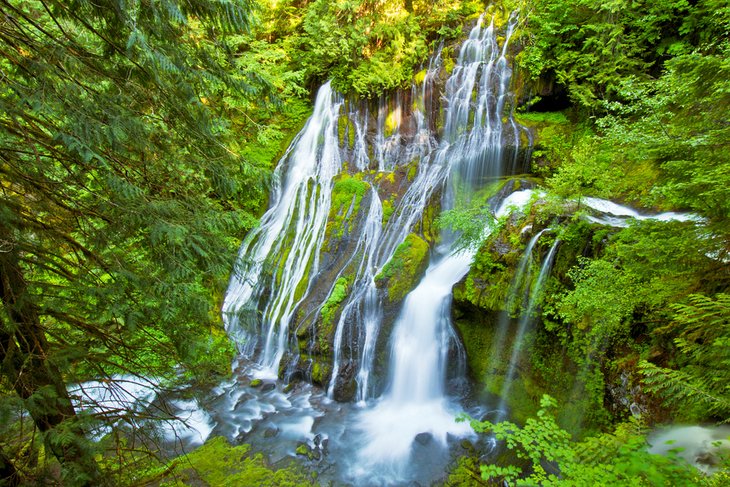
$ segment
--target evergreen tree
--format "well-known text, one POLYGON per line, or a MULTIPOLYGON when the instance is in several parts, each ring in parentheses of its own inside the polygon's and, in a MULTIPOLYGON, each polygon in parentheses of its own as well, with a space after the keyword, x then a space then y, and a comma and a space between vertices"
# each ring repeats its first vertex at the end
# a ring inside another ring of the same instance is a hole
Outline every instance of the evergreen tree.
MULTIPOLYGON (((156 365, 163 371, 176 362, 191 364, 205 353, 207 326, 217 320, 215 297, 225 280, 237 243, 235 238, 252 225, 262 192, 262 171, 233 152, 232 127, 222 101, 224 96, 242 99, 266 99, 268 86, 254 73, 235 68, 232 51, 223 47, 225 35, 246 32, 250 26, 252 5, 246 0, 2 0, 0 28, 0 175, 2 182, 0 205, 0 355, 4 390, 12 390, 21 398, 51 452, 61 461, 68 485, 104 484, 67 391, 67 382, 91 374, 103 376, 123 370, 149 374, 156 365)), ((4 475, 13 474, 11 466, 2 469, 4 475)))

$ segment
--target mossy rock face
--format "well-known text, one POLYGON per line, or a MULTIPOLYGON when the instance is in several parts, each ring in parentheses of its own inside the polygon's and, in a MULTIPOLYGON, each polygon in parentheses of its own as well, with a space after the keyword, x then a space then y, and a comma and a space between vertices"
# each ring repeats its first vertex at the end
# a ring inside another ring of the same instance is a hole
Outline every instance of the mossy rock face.
POLYGON ((363 197, 371 185, 362 179, 361 173, 354 176, 344 173, 336 177, 332 191, 332 200, 326 230, 325 251, 336 251, 338 246, 337 241, 351 234, 355 227, 363 197))
MULTIPOLYGON (((533 279, 556 237, 560 239, 550 275, 544 285, 542 309, 554 309, 560 295, 570 288, 569 270, 578 264, 581 256, 594 257, 600 254, 610 230, 572 217, 572 209, 549 204, 545 201, 537 201, 525 215, 510 217, 501 228, 484 243, 477 254, 470 272, 455 288, 453 306, 454 323, 465 347, 470 374, 489 393, 500 394, 509 363, 519 310, 519 300, 507 309, 507 294, 512 286, 517 268, 530 238, 549 226, 553 230, 544 233, 533 248, 532 273, 533 279), (504 341, 498 348, 494 344, 499 329, 506 329, 504 341)), ((519 422, 533 415, 539 408, 539 398, 546 392, 564 404, 565 414, 560 414, 561 424, 570 431, 575 433, 607 425, 610 415, 603 400, 604 381, 600 365, 594 370, 584 371, 567 356, 564 347, 556 346, 562 341, 559 316, 543 315, 525 335, 514 378, 506 402, 512 419, 519 422)))
POLYGON ((396 250, 393 256, 375 278, 378 287, 387 289, 388 299, 392 302, 401 301, 415 286, 428 265, 429 247, 425 240, 414 234, 409 234, 404 241, 396 250))
POLYGON ((335 283, 329 296, 322 307, 320 311, 316 336, 317 340, 316 353, 323 355, 329 355, 330 349, 330 344, 332 343, 341 306, 348 295, 350 285, 347 277, 340 277, 335 283))

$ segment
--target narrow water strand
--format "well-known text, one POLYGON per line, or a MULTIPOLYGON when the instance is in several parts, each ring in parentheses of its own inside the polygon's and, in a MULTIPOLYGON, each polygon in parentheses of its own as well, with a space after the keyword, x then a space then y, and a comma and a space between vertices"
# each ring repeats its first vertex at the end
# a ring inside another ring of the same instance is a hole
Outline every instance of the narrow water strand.
POLYGON ((533 325, 536 319, 535 314, 542 298, 543 287, 552 268, 552 263, 560 241, 556 239, 550 249, 543 262, 538 276, 535 282, 531 288, 527 307, 523 311, 519 319, 517 329, 513 341, 512 349, 508 367, 500 396, 502 403, 499 409, 504 411, 504 405, 513 383, 517 366, 522 349, 524 336, 528 328, 533 325))
POLYGON ((505 312, 500 315, 497 325, 496 331, 491 348, 489 364, 487 369, 491 374, 498 369, 503 359, 503 352, 508 331, 510 324, 510 315, 514 308, 515 304, 524 293, 529 293, 530 285, 531 267, 529 264, 532 258, 532 252, 538 240, 548 229, 543 229, 532 237, 525 248, 515 271, 514 277, 507 292, 505 303, 505 312))

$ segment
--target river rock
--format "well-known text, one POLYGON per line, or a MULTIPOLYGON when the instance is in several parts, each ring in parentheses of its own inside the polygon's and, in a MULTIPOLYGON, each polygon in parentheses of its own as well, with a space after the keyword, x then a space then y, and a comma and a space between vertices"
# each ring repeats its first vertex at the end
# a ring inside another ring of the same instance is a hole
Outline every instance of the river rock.
POLYGON ((433 440, 433 436, 431 433, 427 432, 423 432, 416 435, 415 440, 419 444, 424 446, 428 444, 433 440))

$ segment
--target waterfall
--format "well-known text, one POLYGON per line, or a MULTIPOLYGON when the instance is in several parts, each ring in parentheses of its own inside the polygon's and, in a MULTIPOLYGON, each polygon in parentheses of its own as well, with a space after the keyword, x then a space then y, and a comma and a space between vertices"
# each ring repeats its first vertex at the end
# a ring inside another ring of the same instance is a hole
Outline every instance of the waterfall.
MULTIPOLYGON (((556 238, 543 262, 536 280, 529 289, 529 298, 525 309, 521 313, 513 340, 512 348, 507 370, 500 395, 501 401, 500 410, 504 410, 505 403, 513 382, 523 343, 523 339, 526 331, 534 322, 536 318, 535 314, 541 301, 543 288, 552 267, 552 263, 560 241, 556 238)), ((532 239, 536 241, 540 234, 532 239)))
MULTIPOLYGON (((449 342, 455 338, 450 318, 452 288, 468 271, 477 249, 472 249, 454 251, 435 260, 429 267, 420 283, 407 297, 402 311, 395 325, 391 345, 389 382, 385 392, 372 407, 363 411, 359 421, 359 427, 367 443, 358 453, 354 475, 359 478, 365 477, 372 483, 387 483, 406 478, 413 441, 422 434, 442 447, 446 446, 448 436, 463 437, 474 433, 466 423, 456 423, 455 418, 462 410, 444 394, 444 385, 449 342)), ((529 201, 532 191, 525 190, 513 193, 503 201, 495 213, 496 218, 502 217, 515 207, 522 207, 529 201)))
POLYGON ((532 268, 529 264, 531 260, 533 250, 538 240, 548 229, 543 229, 532 237, 525 248, 516 268, 513 280, 507 292, 505 303, 505 312, 500 315, 490 353, 490 360, 487 370, 492 371, 496 371, 503 362, 504 358, 503 355, 505 342, 510 324, 510 314, 518 302, 521 305, 527 305, 525 301, 529 300, 530 283, 532 268), (519 300, 520 296, 524 299, 519 300))
MULTIPOLYGON (((447 371, 459 370, 448 351, 461 346, 451 323, 452 287, 467 274, 476 250, 458 250, 457 234, 444 230, 431 250, 429 265, 417 286, 406 296, 389 337, 383 335, 384 294, 376 278, 423 219, 429 205, 445 210, 473 207, 474 194, 516 169, 522 129, 512 117, 511 71, 506 52, 517 20, 513 15, 499 37, 493 21, 486 23, 482 15, 460 49, 454 68, 443 85, 440 80, 443 72, 440 48, 409 90, 385 95, 375 103, 343 99, 326 84, 319 90, 312 115, 275 169, 270 208, 243 243, 222 309, 227 330, 237 344, 246 365, 245 374, 264 379, 276 379, 285 362, 287 371, 309 371, 313 381, 326 382, 327 398, 322 395, 318 406, 353 411, 340 425, 329 424, 330 448, 344 452, 353 444, 363 445, 342 475, 349 481, 392 484, 419 476, 408 466, 416 444, 429 444, 429 469, 439 469, 448 462, 448 436, 461 437, 474 434, 467 424, 453 420, 462 408, 446 391, 447 371), (348 204, 332 196, 341 183, 355 183, 359 191, 348 204), (376 345, 387 341, 387 370, 375 369, 376 345), (329 399, 350 399, 353 390, 357 402, 351 406, 334 403, 329 399), (441 125, 434 117, 443 116, 441 125)), ((268 413, 281 415, 282 436, 293 427, 308 443, 321 449, 324 440, 311 432, 317 415, 306 392, 301 402, 289 401, 284 393, 271 393, 270 383, 255 392, 240 392, 233 382, 221 400, 228 416, 243 419, 229 428, 229 435, 255 434, 251 421, 266 420, 268 413), (265 404, 273 397, 277 404, 265 404)), ((519 191, 489 202, 496 216, 503 216, 515 205, 524 206, 532 192, 519 191)), ((273 427, 262 436, 280 434, 273 427)))
MULTIPOLYGON (((371 372, 376 342, 382 319, 382 304, 378 296, 375 277, 394 254, 397 247, 406 237, 415 223, 420 219, 431 196, 443 179, 443 171, 434 165, 428 156, 433 145, 429 127, 429 117, 431 105, 430 94, 436 76, 440 67, 440 50, 431 61, 421 84, 413 84, 412 97, 416 108, 413 114, 415 121, 414 136, 404 155, 406 160, 421 159, 415 178, 406 191, 383 230, 379 230, 382 220, 382 208, 377 191, 372 191, 372 199, 377 199, 380 209, 374 212, 372 206, 365 219, 363 236, 362 257, 353 286, 338 320, 334 340, 334 356, 332 377, 328 386, 328 397, 333 398, 343 360, 344 335, 348 327, 357 327, 356 331, 350 331, 350 335, 358 336, 361 343, 358 357, 354 357, 357 367, 356 381, 357 385, 356 400, 363 401, 369 397, 371 372)), ((386 140, 381 124, 387 125, 384 113, 385 102, 381 102, 375 148, 378 169, 384 169, 384 160, 391 158, 396 159, 396 147, 401 137, 397 130, 386 140)), ((398 123, 396 129, 400 127, 401 104, 397 103, 393 112, 398 123)), ((366 129, 361 122, 356 124, 356 134, 364 133, 366 129)), ((364 150, 360 148, 356 138, 356 153, 363 157, 364 150)))
POLYGON ((341 169, 336 121, 342 101, 326 83, 318 92, 313 114, 276 169, 270 208, 262 218, 260 226, 251 231, 241 247, 236 270, 232 276, 222 309, 226 329, 239 345, 243 354, 252 355, 259 339, 263 340, 260 362, 263 376, 277 377, 280 360, 287 348, 290 321, 293 313, 303 294, 301 287, 310 285, 312 276, 316 276, 319 265, 319 258, 331 202, 333 178, 341 169), (265 289, 270 297, 259 314, 259 301, 264 300, 265 289), (310 282, 302 282, 308 273, 310 282))
MULTIPOLYGON (((439 445, 446 446, 448 434, 457 437, 472 434, 469 426, 453 421, 460 408, 444 394, 449 344, 455 337, 450 319, 452 287, 465 276, 469 269, 476 250, 456 250, 455 235, 446 232, 421 282, 407 296, 391 337, 388 384, 384 393, 371 408, 363 411, 359 425, 367 442, 359 452, 356 476, 367 476, 369 482, 376 483, 404 479, 414 440, 422 435, 439 445)), ((441 142, 433 157, 433 164, 446 184, 442 199, 442 210, 470 202, 472 192, 482 186, 486 178, 494 178, 503 175, 504 115, 511 72, 505 57, 507 46, 514 23, 510 22, 502 49, 498 48, 493 22, 484 29, 482 17, 461 49, 456 66, 446 85, 446 105, 444 131, 441 142)), ((507 198, 496 212, 497 216, 505 214, 515 201, 525 202, 530 192, 517 192, 507 198)))
MULTIPOLYGON (((260 377, 277 377, 283 355, 297 348, 291 345, 290 332, 298 308, 311 297, 309 293, 317 281, 332 199, 333 181, 345 162, 358 171, 373 169, 385 174, 415 160, 414 175, 404 194, 392 201, 392 215, 384 222, 383 199, 377 177, 365 176, 370 188, 368 213, 358 217, 358 240, 337 276, 343 276, 347 266, 349 291, 337 317, 332 348, 334 361, 327 395, 332 396, 344 366, 356 372, 357 400, 364 401, 372 396, 371 380, 375 346, 382 322, 382 305, 374 279, 418 221, 435 193, 445 186, 442 207, 453 208, 457 197, 469 199, 470 188, 460 189, 464 183, 474 188, 486 178, 503 174, 502 147, 508 140, 520 141, 511 112, 507 111, 511 71, 505 55, 514 24, 514 18, 509 23, 503 45, 498 47, 493 22, 484 27, 482 16, 461 49, 457 63, 445 86, 446 107, 442 142, 436 145, 434 134, 435 83, 441 70, 441 50, 433 56, 419 83, 414 83, 411 92, 382 98, 378 104, 374 128, 367 105, 351 103, 348 113, 341 109, 344 101, 326 84, 319 91, 312 116, 276 168, 270 208, 244 242, 222 307, 226 328, 245 357, 254 358, 261 366, 260 377), (342 148, 340 126, 345 116, 351 142, 342 148)), ((447 254, 451 236, 444 235, 442 254, 447 254)), ((322 311, 326 296, 317 312, 322 311)))

